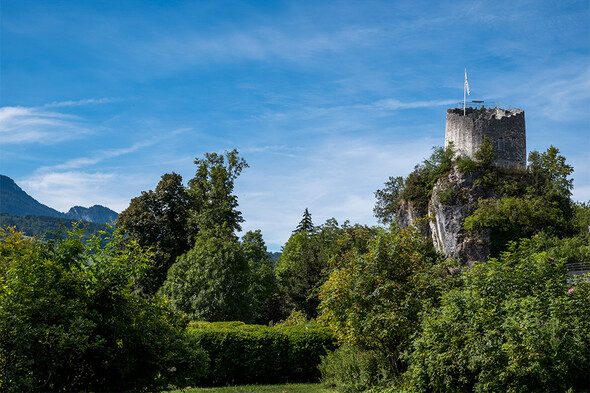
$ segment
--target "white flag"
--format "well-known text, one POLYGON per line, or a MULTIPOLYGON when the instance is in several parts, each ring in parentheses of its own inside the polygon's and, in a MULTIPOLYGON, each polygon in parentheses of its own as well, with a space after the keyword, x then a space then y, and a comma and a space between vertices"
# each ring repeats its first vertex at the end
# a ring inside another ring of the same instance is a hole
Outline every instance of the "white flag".
POLYGON ((465 70, 465 88, 467 92, 467 95, 470 95, 470 91, 469 84, 467 76, 466 67, 465 70))

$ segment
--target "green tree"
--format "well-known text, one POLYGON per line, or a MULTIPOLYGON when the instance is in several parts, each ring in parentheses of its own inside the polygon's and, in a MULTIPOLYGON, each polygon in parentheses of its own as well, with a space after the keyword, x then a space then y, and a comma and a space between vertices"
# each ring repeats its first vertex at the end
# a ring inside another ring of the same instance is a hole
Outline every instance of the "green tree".
POLYGON ((540 154, 536 151, 529 153, 529 168, 536 179, 542 179, 536 183, 545 195, 559 197, 565 200, 569 200, 573 186, 573 179, 567 179, 574 171, 572 166, 566 163, 566 158, 559 154, 559 150, 553 146, 550 146, 547 151, 540 154))
POLYGON ((376 216, 381 222, 386 224, 393 222, 394 216, 401 200, 411 201, 414 205, 419 215, 424 218, 427 214, 427 210, 428 202, 432 194, 432 190, 437 180, 446 174, 452 169, 455 152, 452 144, 446 148, 435 147, 431 156, 415 167, 414 171, 404 179, 400 177, 392 178, 391 176, 385 184, 385 188, 376 192, 377 203, 374 208, 374 212, 376 216))
POLYGON ((375 216, 380 223, 387 225, 393 223, 399 206, 400 196, 404 186, 404 180, 402 176, 394 177, 390 176, 383 189, 378 190, 374 193, 377 200, 376 204, 373 210, 375 216))
POLYGON ((269 255, 260 230, 247 232, 243 237, 241 243, 245 257, 248 262, 250 278, 247 297, 250 301, 251 318, 254 323, 261 324, 267 324, 272 321, 276 321, 280 320, 282 316, 280 308, 280 304, 278 283, 274 271, 274 267, 269 255))
POLYGON ((573 185, 572 180, 568 178, 573 171, 572 167, 565 162, 565 157, 558 154, 559 150, 552 146, 541 154, 535 151, 530 153, 528 170, 516 168, 488 168, 475 183, 475 186, 493 190, 499 197, 480 199, 476 204, 473 213, 464 220, 464 228, 468 231, 477 231, 484 228, 490 230, 491 256, 499 256, 509 241, 515 241, 521 238, 528 238, 543 231, 548 235, 563 238, 573 235, 576 230, 576 208, 570 198, 573 185))
POLYGON ((186 321, 173 312, 160 297, 145 299, 133 293, 133 281, 141 276, 149 256, 131 242, 124 248, 119 247, 120 235, 116 232, 113 238, 105 242, 102 237, 84 238, 82 231, 76 230, 67 234, 57 234, 47 241, 38 240, 24 241, 13 233, 4 232, 0 240, 0 256, 3 268, 0 274, 0 390, 8 392, 39 391, 154 391, 162 389, 170 384, 184 386, 195 383, 197 378, 205 372, 206 356, 185 331, 186 321))
POLYGON ((422 236, 416 228, 397 231, 380 230, 375 238, 370 232, 362 230, 353 231, 346 236, 361 237, 366 246, 352 248, 338 255, 331 260, 332 270, 328 280, 323 284, 320 294, 320 320, 327 324, 343 343, 377 351, 387 358, 393 372, 400 373, 404 370, 403 354, 409 347, 412 336, 418 329, 422 307, 425 301, 435 299, 447 283, 445 268, 435 265, 436 257, 431 248, 426 245, 422 236))
POLYGON ((230 225, 225 223, 211 229, 201 230, 197 236, 193 248, 178 258, 177 262, 170 268, 167 279, 162 288, 162 293, 168 297, 173 305, 179 310, 187 314, 192 320, 213 321, 228 321, 237 320, 250 322, 252 318, 247 297, 249 281, 249 266, 241 245, 234 234, 230 225))
POLYGON ((155 190, 155 191, 142 192, 141 196, 132 199, 129 207, 120 214, 117 221, 117 226, 128 232, 129 240, 136 241, 142 247, 151 249, 153 253, 152 263, 145 274, 137 283, 142 292, 148 295, 154 295, 165 281, 168 270, 176 260, 177 257, 189 250, 192 243, 191 239, 195 233, 195 228, 189 227, 187 219, 192 205, 188 194, 182 183, 182 177, 175 173, 163 175, 155 190))
POLYGON ((313 232, 314 227, 312 222, 311 215, 308 210, 308 208, 306 208, 302 219, 295 230, 294 229, 293 233, 307 232, 309 234, 313 232))
POLYGON ((248 165, 245 160, 238 155, 238 151, 234 149, 222 155, 215 153, 206 153, 204 159, 196 158, 194 162, 198 167, 195 176, 188 182, 191 201, 190 225, 201 231, 215 228, 224 224, 233 231, 240 231, 243 220, 241 212, 237 210, 238 204, 238 198, 233 193, 235 180, 248 165))
POLYGON ((480 147, 475 154, 475 159, 477 164, 480 168, 489 169, 494 165, 496 158, 496 153, 493 145, 488 136, 484 136, 482 143, 480 147))
POLYGON ((315 318, 319 301, 317 296, 321 285, 327 277, 328 260, 337 252, 337 239, 344 232, 335 219, 329 219, 325 224, 315 228, 311 233, 305 231, 293 233, 282 249, 282 253, 276 265, 276 273, 283 296, 283 315, 287 317, 294 309, 304 312, 308 318, 315 318))
POLYGON ((151 249, 154 255, 152 264, 148 269, 147 274, 137 281, 137 285, 144 294, 154 295, 166 280, 168 271, 178 258, 192 248, 198 232, 215 231, 217 227, 225 225, 231 231, 240 231, 243 220, 241 212, 237 210, 237 196, 233 195, 234 182, 244 168, 248 166, 244 159, 239 157, 236 149, 222 155, 215 153, 207 153, 204 158, 196 158, 197 171, 194 177, 188 181, 188 188, 182 184, 182 177, 174 173, 163 175, 155 191, 142 192, 142 196, 132 199, 129 207, 120 214, 117 225, 128 232, 130 240, 137 241, 142 247, 151 249))

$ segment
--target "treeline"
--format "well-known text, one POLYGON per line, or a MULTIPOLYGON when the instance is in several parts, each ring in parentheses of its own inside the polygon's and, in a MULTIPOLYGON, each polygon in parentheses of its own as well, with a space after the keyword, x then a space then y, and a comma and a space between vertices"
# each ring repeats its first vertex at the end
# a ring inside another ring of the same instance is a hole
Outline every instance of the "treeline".
POLYGON ((22 216, 13 215, 6 213, 0 213, 0 227, 15 227, 18 231, 23 233, 27 236, 44 236, 48 233, 56 232, 61 229, 66 229, 70 230, 77 226, 83 226, 87 234, 96 234, 106 229, 106 225, 102 224, 81 221, 56 217, 30 215, 22 216))
MULTIPOLYGON (((315 365, 337 339, 340 347, 324 357, 320 367, 323 382, 347 393, 374 390, 394 392, 555 391, 584 388, 590 371, 590 282, 568 275, 565 262, 590 260, 590 205, 571 202, 571 169, 555 148, 533 156, 529 168, 509 172, 493 166, 493 150, 483 150, 476 160, 453 159, 454 153, 440 149, 405 179, 392 179, 377 194, 376 215, 384 222, 394 224, 387 228, 337 223, 333 218, 316 227, 307 208, 276 262, 272 261, 259 230, 238 236, 243 220, 234 191, 234 182, 248 165, 236 150, 195 159, 196 175, 186 183, 175 173, 163 175, 155 189, 141 193, 120 216, 113 234, 83 238, 79 230, 46 239, 28 239, 7 229, 0 238, 0 389, 8 391, 151 391, 173 387, 267 381, 258 373, 271 363, 290 371, 307 370, 298 380, 318 378, 315 365), (395 211, 400 198, 412 199, 419 206, 428 198, 435 181, 456 168, 481 174, 481 187, 495 187, 499 203, 481 200, 472 221, 475 229, 486 225, 499 233, 494 257, 467 270, 436 252, 430 239, 413 227, 400 231, 395 225, 395 211), (548 212, 561 218, 552 225, 540 220, 520 200, 549 204, 548 212), (521 206, 517 217, 504 217, 503 204, 521 206), (295 327, 276 330, 276 325, 295 327), (302 355, 305 347, 314 354, 302 355)), ((282 374, 269 369, 263 374, 278 383, 282 374)))

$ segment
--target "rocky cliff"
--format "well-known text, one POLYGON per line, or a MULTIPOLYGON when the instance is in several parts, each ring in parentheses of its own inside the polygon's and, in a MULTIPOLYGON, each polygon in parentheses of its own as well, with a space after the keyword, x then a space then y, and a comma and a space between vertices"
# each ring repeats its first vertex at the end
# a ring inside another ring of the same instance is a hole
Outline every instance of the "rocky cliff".
MULTIPOLYGON (((430 219, 428 233, 432 238, 435 248, 449 258, 457 258, 463 266, 469 266, 476 261, 484 261, 489 254, 489 233, 486 231, 475 234, 469 233, 463 229, 463 220, 474 212, 475 204, 479 198, 488 198, 496 196, 492 191, 473 186, 475 182, 482 174, 477 172, 469 173, 460 173, 456 167, 447 175, 439 179, 433 188, 432 195, 428 205, 428 215, 430 219)), ((400 227, 407 227, 420 218, 410 201, 401 201, 397 214, 397 222, 400 227)))
POLYGON ((79 206, 72 207, 66 214, 67 217, 77 220, 80 220, 97 223, 113 223, 118 217, 118 213, 106 207, 99 205, 94 205, 93 207, 87 208, 79 206))

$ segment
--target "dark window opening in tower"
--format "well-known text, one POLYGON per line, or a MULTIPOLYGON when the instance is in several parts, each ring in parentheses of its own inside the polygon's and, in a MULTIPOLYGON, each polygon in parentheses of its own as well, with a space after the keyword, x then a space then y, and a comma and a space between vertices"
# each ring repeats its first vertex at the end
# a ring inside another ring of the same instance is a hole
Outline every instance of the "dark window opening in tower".
POLYGON ((498 151, 504 151, 504 141, 502 137, 501 136, 498 140, 498 151))

